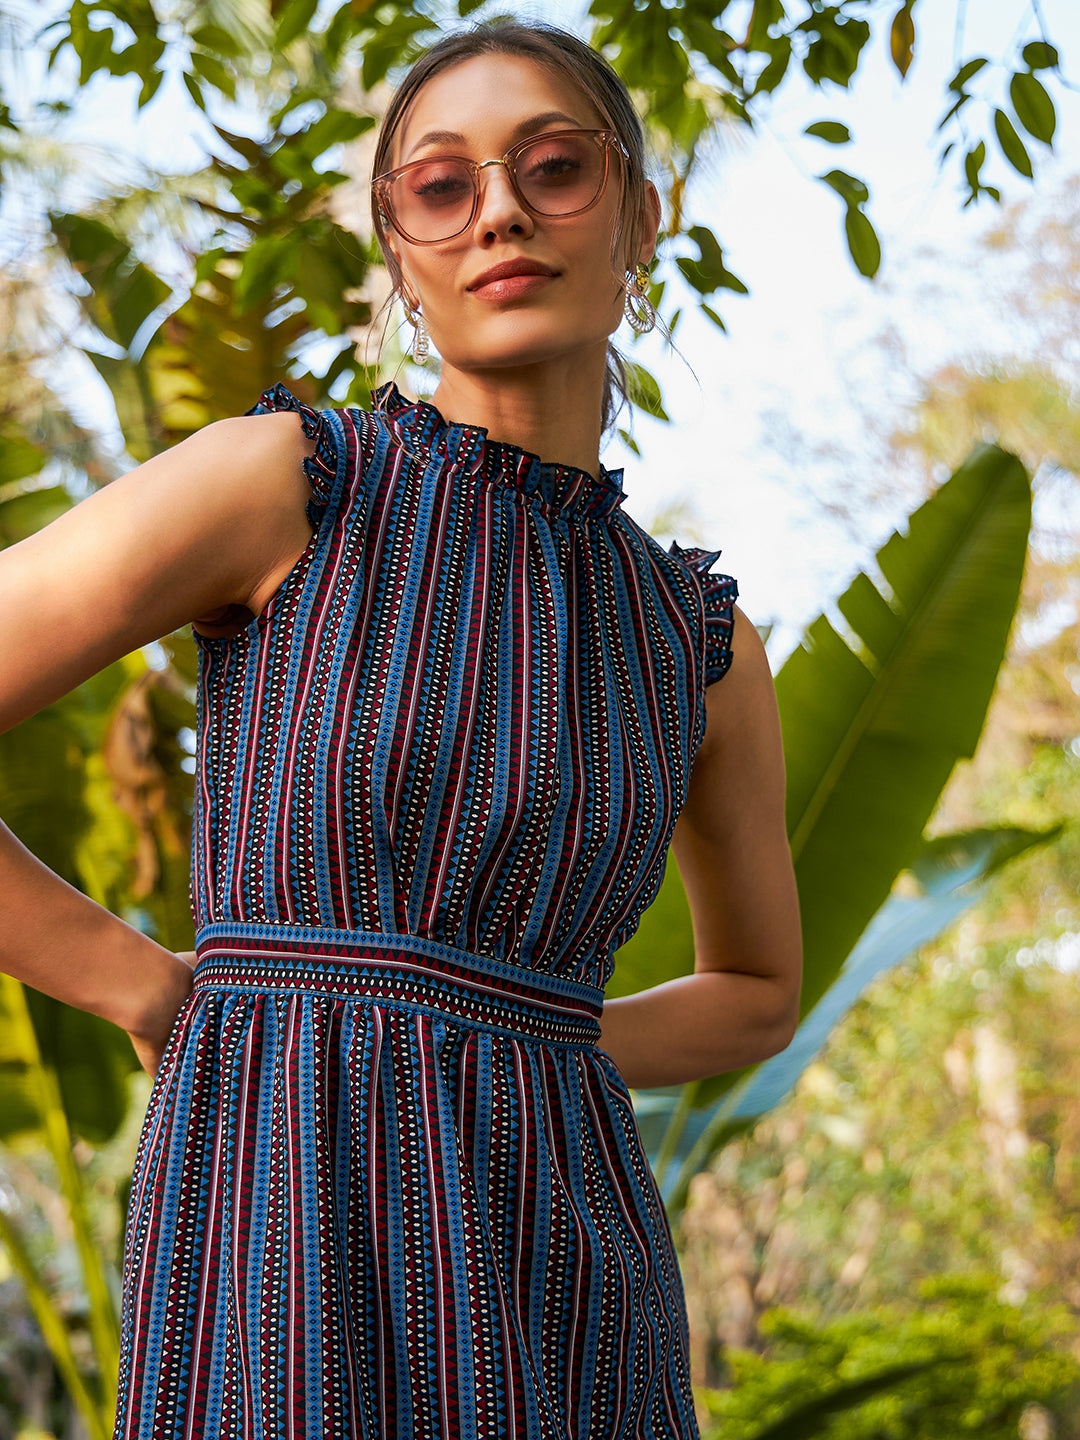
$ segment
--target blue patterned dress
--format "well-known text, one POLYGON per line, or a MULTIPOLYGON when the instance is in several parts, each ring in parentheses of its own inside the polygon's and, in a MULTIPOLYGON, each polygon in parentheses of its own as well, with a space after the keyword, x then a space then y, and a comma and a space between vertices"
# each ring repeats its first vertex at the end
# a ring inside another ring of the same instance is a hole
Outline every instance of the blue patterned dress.
POLYGON ((697 1434, 688 1368, 685 1299, 666 1217, 640 1141, 628 1090, 613 1059, 595 1043, 613 956, 656 893, 704 724, 703 690, 728 668, 735 583, 709 571, 716 554, 660 547, 622 511, 621 473, 554 465, 403 398, 391 384, 376 392, 376 410, 310 411, 277 385, 253 411, 297 410, 317 449, 310 461, 312 541, 263 613, 233 639, 200 639, 200 703, 193 883, 199 963, 153 1087, 139 1146, 128 1218, 117 1437, 327 1440, 692 1440, 697 1434))

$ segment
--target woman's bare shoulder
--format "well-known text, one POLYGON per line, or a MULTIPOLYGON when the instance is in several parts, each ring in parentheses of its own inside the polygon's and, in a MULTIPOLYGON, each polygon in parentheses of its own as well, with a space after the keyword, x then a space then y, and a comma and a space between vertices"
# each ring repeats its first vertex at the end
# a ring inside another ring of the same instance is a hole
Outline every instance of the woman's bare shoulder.
POLYGON ((120 656, 201 616, 233 604, 257 613, 307 544, 312 531, 304 510, 310 491, 302 463, 313 447, 294 412, 219 420, 112 482, 36 534, 0 553, 0 729, 14 724, 120 656))

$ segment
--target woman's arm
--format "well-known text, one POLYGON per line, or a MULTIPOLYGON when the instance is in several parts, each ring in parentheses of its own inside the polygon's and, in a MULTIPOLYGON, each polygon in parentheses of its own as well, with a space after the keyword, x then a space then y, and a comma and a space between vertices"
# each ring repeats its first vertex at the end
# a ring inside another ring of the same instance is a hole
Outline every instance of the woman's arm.
POLYGON ((706 690, 707 725, 692 773, 687 802, 675 828, 672 846, 687 893, 694 928, 695 973, 604 1004, 600 1046, 614 1057, 627 1083, 636 1087, 670 1085, 706 1077, 762 1060, 789 1044, 797 1023, 801 976, 801 940, 796 889, 785 829, 783 757, 774 688, 762 642, 748 619, 736 608, 730 673, 706 690))
POLYGON ((301 461, 313 446, 303 435, 298 414, 283 412, 217 422, 96 492, 36 534, 0 552, 0 732, 33 714, 118 658, 200 617, 231 606, 258 614, 311 538, 304 506, 310 494, 301 461))
POLYGON ((102 1016, 128 1032, 142 1066, 155 1074, 173 1023, 193 984, 190 964, 137 931, 58 877, 35 857, 0 822, 0 970, 74 1006, 102 1016))
MULTIPOLYGON (((89 497, 48 527, 0 554, 0 731, 15 725, 116 659, 190 621, 226 610, 248 618, 262 609, 311 539, 304 506, 310 493, 301 462, 311 449, 295 413, 220 421, 89 497)), ((110 1019, 130 1033, 141 1062, 152 1074, 191 983, 191 966, 79 893, 42 864, 0 823, 0 969, 63 1001, 110 1019)))

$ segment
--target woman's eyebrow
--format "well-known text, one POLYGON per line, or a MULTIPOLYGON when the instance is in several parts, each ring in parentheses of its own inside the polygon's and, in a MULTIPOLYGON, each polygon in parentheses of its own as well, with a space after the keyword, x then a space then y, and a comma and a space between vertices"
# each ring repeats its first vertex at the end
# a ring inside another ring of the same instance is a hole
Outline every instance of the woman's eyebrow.
MULTIPOLYGON (((571 128, 582 128, 579 121, 559 111, 548 111, 520 122, 511 133, 513 140, 524 137, 533 131, 556 122, 562 122, 571 128)), ((467 139, 462 133, 439 129, 426 132, 411 149, 411 155, 430 145, 464 145, 467 139)))

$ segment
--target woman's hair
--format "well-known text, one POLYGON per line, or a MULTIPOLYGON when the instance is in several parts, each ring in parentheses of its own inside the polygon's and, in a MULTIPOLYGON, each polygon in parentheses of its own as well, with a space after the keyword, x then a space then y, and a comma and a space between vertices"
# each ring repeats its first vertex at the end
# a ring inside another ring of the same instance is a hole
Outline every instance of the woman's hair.
MULTIPOLYGON (((392 97, 378 131, 372 172, 376 177, 390 169, 394 143, 405 112, 424 84, 438 73, 475 56, 493 54, 525 57, 556 71, 572 81, 588 97, 608 128, 614 131, 627 151, 621 206, 612 239, 611 256, 613 269, 621 275, 627 257, 636 257, 643 237, 643 221, 646 211, 645 146, 642 124, 624 84, 601 54, 570 33, 548 25, 501 21, 450 34, 425 51, 409 70, 392 97)), ((610 342, 602 412, 602 426, 606 432, 627 400, 627 376, 621 357, 610 342)), ((389 246, 376 199, 372 193, 372 224, 396 295, 401 295, 402 271, 389 246)))

